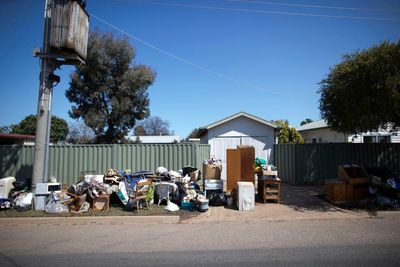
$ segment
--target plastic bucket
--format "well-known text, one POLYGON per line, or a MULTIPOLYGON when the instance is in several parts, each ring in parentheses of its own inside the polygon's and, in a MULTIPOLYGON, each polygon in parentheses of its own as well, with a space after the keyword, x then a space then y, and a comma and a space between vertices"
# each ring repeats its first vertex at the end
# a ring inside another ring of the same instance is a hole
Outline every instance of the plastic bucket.
POLYGON ((198 211, 203 212, 207 211, 209 207, 209 201, 207 200, 201 200, 203 201, 199 201, 198 211))

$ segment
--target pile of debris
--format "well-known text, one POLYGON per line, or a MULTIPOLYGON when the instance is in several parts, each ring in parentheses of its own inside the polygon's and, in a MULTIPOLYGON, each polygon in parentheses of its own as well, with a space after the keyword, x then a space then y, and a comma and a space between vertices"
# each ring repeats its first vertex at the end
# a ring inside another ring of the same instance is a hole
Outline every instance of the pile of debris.
MULTIPOLYGON (((139 172, 133 173, 129 170, 121 170, 109 169, 102 175, 85 175, 80 182, 70 185, 67 190, 54 192, 49 190, 45 196, 43 207, 44 211, 48 213, 84 213, 91 209, 95 211, 107 210, 109 207, 110 198, 114 193, 126 209, 141 209, 142 203, 135 197, 140 192, 145 192, 146 196, 143 200, 151 204, 157 203, 166 205, 165 209, 169 211, 175 211, 180 209, 192 211, 196 210, 205 211, 208 209, 208 200, 203 196, 197 183, 201 173, 196 168, 190 167, 185 167, 178 171, 168 170, 164 167, 158 167, 155 172, 139 172), (146 186, 139 188, 138 184, 146 181, 146 186)), ((4 192, 0 191, 0 205, 2 209, 14 208, 20 210, 27 210, 36 205, 35 200, 35 192, 30 192, 25 188, 21 191, 15 191, 12 183, 16 181, 14 177, 9 177, 0 179, 0 183, 6 184, 4 192)))
POLYGON ((330 180, 325 180, 326 192, 326 196, 329 201, 336 204, 352 202, 357 202, 368 205, 372 205, 385 208, 399 208, 400 198, 400 181, 391 171, 384 167, 364 167, 363 165, 355 164, 338 165, 338 179, 330 180))

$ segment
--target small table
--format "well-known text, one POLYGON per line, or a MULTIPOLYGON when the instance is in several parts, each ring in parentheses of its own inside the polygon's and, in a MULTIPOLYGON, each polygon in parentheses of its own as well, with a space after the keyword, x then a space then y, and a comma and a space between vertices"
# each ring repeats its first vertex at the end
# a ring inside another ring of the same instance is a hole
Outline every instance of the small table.
POLYGON ((264 202, 264 205, 267 201, 268 200, 272 200, 277 201, 278 205, 280 202, 280 184, 281 180, 278 178, 268 178, 264 179, 258 179, 258 198, 264 202))

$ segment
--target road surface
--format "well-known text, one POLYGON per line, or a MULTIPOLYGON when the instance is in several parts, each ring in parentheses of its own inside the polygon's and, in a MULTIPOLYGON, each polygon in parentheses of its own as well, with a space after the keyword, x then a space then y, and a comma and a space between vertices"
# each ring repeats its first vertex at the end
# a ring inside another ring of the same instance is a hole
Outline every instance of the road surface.
POLYGON ((400 266, 400 220, 395 218, 377 219, 364 219, 300 220, 277 222, 221 222, 205 224, 121 224, 116 222, 103 225, 84 223, 49 225, 14 225, 2 226, 0 232, 0 266, 170 266, 400 266))

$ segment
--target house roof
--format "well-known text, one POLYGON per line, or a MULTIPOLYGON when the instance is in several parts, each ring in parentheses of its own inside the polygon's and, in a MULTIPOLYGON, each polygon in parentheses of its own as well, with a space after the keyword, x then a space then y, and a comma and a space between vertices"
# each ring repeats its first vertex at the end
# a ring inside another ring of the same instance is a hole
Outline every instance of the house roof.
POLYGON ((0 139, 12 139, 17 140, 15 139, 22 140, 33 140, 35 139, 35 135, 30 135, 14 134, 0 134, 0 139))
POLYGON ((270 121, 268 121, 248 113, 242 111, 242 112, 237 113, 230 116, 208 125, 203 127, 200 127, 200 136, 204 135, 207 131, 213 128, 223 124, 234 119, 241 117, 245 117, 276 129, 278 129, 282 127, 270 121))
POLYGON ((321 119, 321 120, 316 121, 305 124, 296 128, 297 131, 299 132, 309 130, 324 128, 328 128, 327 122, 325 120, 321 119))

